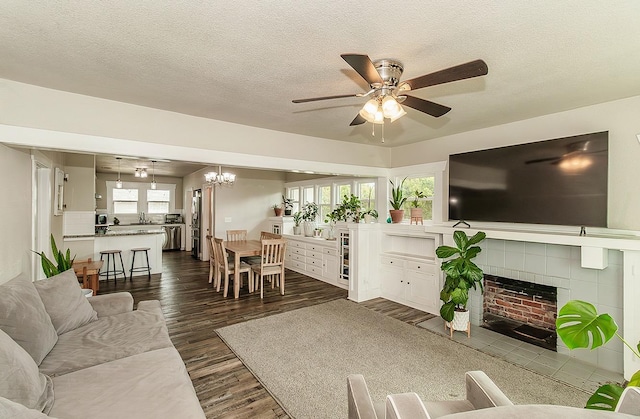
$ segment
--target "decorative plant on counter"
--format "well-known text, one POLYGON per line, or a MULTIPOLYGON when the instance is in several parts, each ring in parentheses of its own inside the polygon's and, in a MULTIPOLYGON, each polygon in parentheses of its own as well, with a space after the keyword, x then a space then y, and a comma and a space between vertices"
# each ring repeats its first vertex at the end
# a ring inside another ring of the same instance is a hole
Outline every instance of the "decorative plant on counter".
POLYGON ((286 198, 283 194, 282 198, 283 200, 284 212, 286 216, 291 215, 291 214, 293 207, 293 199, 289 198, 286 198))
POLYGON ((338 212, 339 218, 335 221, 346 221, 359 222, 361 215, 362 208, 361 207, 361 202, 359 198, 353 194, 350 194, 350 196, 344 195, 342 202, 335 208, 338 212))
POLYGON ((274 209, 275 216, 277 217, 281 216, 283 211, 282 206, 281 208, 279 204, 275 204, 271 207, 274 209))
MULTIPOLYGON (((578 348, 588 348, 592 350, 605 344, 615 335, 629 348, 636 357, 640 358, 640 341, 635 349, 617 333, 618 327, 614 319, 608 314, 598 314, 596 308, 588 302, 577 300, 571 300, 560 309, 556 324, 556 330, 558 335, 570 350, 578 348)), ((614 383, 601 385, 588 400, 585 408, 592 409, 614 411, 625 387, 614 383)), ((633 386, 640 387, 640 370, 635 372, 626 386, 633 386)))
POLYGON ((302 219, 304 222, 304 228, 305 236, 312 237, 315 226, 315 222, 318 214, 318 205, 313 202, 307 202, 302 208, 302 219))
POLYGON ((465 313, 467 317, 467 322, 464 329, 454 328, 454 330, 466 330, 468 319, 468 312, 466 308, 469 296, 467 291, 471 288, 476 289, 477 284, 483 292, 483 272, 472 260, 482 249, 476 245, 486 238, 485 232, 479 232, 469 238, 464 231, 455 231, 452 237, 457 247, 445 246, 439 246, 436 250, 437 258, 448 259, 442 262, 441 269, 445 274, 445 280, 443 288, 440 293, 440 298, 444 303, 440 310, 441 317, 448 322, 452 322, 457 313, 465 313), (452 255, 457 257, 451 259, 452 255))
POLYGON ((404 211, 402 208, 407 198, 403 196, 403 191, 402 189, 406 180, 406 176, 396 188, 394 181, 390 180, 391 187, 391 200, 389 201, 393 209, 394 210, 390 210, 390 215, 392 219, 393 223, 399 223, 403 221, 404 215, 404 211))
POLYGON ((63 255, 62 251, 58 250, 53 234, 51 234, 50 238, 52 254, 56 263, 55 265, 43 252, 39 252, 33 251, 41 257, 41 263, 44 273, 47 278, 54 276, 71 268, 75 257, 71 258, 69 248, 63 255))
POLYGON ((301 229, 300 225, 303 220, 303 216, 302 212, 298 211, 293 214, 293 218, 294 224, 293 231, 294 235, 299 235, 300 233, 300 229, 301 229))
POLYGON ((426 196, 423 192, 416 190, 415 193, 414 197, 411 203, 411 206, 414 208, 419 208, 419 203, 420 203, 419 199, 425 198, 426 196))
POLYGON ((378 213, 376 209, 371 208, 366 210, 362 213, 362 218, 364 219, 365 223, 368 223, 373 222, 373 219, 377 219, 379 214, 378 213))

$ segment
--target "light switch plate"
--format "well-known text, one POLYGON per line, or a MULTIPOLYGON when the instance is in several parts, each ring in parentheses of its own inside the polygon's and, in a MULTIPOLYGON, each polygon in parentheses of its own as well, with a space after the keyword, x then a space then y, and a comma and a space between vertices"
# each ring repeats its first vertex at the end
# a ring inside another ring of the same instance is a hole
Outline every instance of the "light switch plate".
POLYGON ((225 223, 230 223, 232 222, 232 218, 230 217, 225 217, 225 220, 224 218, 225 223))

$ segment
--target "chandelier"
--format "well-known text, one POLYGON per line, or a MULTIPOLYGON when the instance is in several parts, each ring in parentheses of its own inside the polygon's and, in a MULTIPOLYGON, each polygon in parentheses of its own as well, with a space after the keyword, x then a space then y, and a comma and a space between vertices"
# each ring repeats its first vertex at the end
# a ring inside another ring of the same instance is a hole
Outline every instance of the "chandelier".
POLYGON ((147 169, 145 168, 136 168, 135 171, 135 177, 144 178, 145 178, 148 176, 147 169))
POLYGON ((236 175, 231 173, 222 173, 221 166, 218 166, 218 172, 209 172, 205 174, 205 180, 209 185, 216 186, 220 185, 225 186, 232 186, 236 179, 236 175))

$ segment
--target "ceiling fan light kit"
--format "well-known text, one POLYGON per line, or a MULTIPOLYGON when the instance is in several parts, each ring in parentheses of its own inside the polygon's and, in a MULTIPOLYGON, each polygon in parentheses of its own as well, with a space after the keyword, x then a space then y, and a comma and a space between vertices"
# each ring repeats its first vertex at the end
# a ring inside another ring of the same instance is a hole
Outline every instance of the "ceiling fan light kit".
POLYGON ((364 105, 350 125, 354 126, 368 122, 384 126, 385 118, 393 122, 407 114, 401 104, 435 117, 440 117, 449 112, 451 108, 423 99, 408 95, 408 92, 426 87, 480 76, 488 74, 488 68, 485 62, 481 60, 477 60, 404 81, 400 82, 404 67, 398 60, 384 59, 373 61, 366 55, 358 54, 342 54, 341 57, 368 83, 370 88, 369 92, 346 95, 339 95, 293 100, 293 103, 303 103, 315 101, 351 97, 364 97, 373 96, 364 105))

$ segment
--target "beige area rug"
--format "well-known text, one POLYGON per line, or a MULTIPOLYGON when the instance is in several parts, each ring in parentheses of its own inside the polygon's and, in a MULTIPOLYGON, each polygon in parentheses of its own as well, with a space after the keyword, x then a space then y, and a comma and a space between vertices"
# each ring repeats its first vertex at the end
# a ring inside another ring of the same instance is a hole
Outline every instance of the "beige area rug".
POLYGON ((384 400, 387 394, 416 391, 423 400, 442 400, 461 399, 465 398, 464 373, 470 370, 484 370, 515 404, 558 404, 582 407, 590 395, 584 392, 473 349, 424 329, 388 317, 346 300, 337 300, 331 302, 226 327, 216 330, 218 334, 293 418, 347 418, 347 401, 346 378, 349 374, 359 373, 365 375, 373 400, 384 400))

